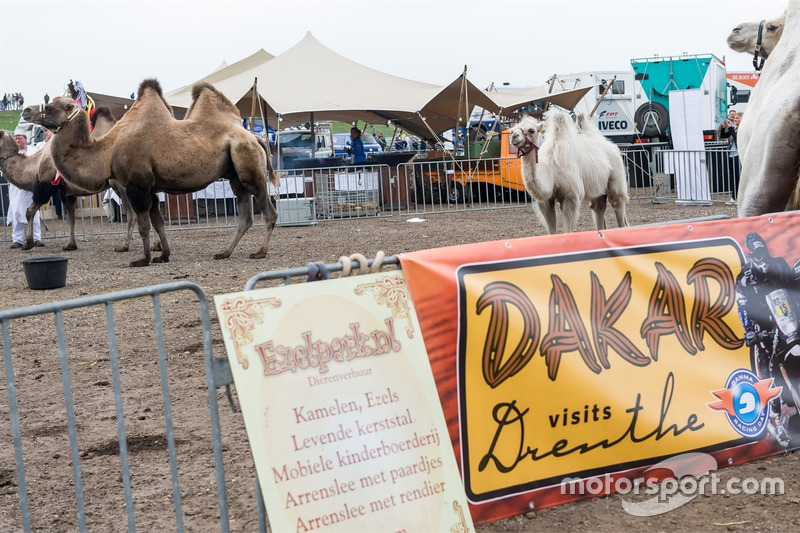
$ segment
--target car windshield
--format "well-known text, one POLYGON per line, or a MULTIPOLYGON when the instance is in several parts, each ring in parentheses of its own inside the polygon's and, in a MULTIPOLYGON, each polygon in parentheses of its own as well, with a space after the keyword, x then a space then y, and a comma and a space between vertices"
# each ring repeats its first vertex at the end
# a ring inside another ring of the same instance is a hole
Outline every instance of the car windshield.
POLYGON ((366 144, 377 144, 377 140, 374 137, 374 136, 368 133, 362 133, 361 138, 363 143, 366 144))
POLYGON ((333 141, 334 146, 344 146, 349 144, 350 138, 349 133, 335 133, 333 141))
POLYGON ((280 136, 280 142, 283 147, 311 147, 311 133, 282 133, 280 136))

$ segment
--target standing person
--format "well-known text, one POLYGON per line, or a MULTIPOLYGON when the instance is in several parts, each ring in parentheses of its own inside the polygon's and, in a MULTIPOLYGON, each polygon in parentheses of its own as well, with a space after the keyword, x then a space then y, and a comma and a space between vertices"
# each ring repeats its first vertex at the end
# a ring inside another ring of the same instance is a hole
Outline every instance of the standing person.
POLYGON ((49 95, 47 92, 44 96, 44 103, 47 104, 49 103, 50 99, 49 95))
POLYGON ((362 164, 366 162, 366 155, 361 138, 361 131, 355 126, 350 129, 351 142, 351 146, 344 148, 348 151, 352 158, 352 164, 362 164))
POLYGON ((737 200, 740 177, 740 161, 738 152, 737 141, 738 127, 741 120, 742 114, 731 110, 729 113, 729 119, 722 124, 720 131, 720 138, 728 140, 728 174, 730 181, 732 197, 733 202, 737 200))
MULTIPOLYGON (((68 91, 71 97, 82 109, 86 111, 91 123, 91 120, 95 111, 95 104, 93 99, 86 92, 84 87, 80 81, 75 81, 71 80, 68 84, 68 91)), ((93 126, 90 126, 90 131, 93 130, 93 126)))
POLYGON ((377 132, 376 137, 377 142, 380 144, 382 151, 386 151, 387 146, 387 142, 382 132, 377 132))
MULTIPOLYGON (((19 188, 9 182, 9 199, 8 220, 7 224, 12 226, 12 243, 9 248, 15 249, 22 248, 24 241, 25 227, 27 223, 26 212, 33 200, 33 193, 19 188)), ((38 151, 32 146, 28 146, 27 141, 27 136, 23 130, 17 129, 15 132, 15 139, 20 154, 31 155, 38 151)), ((45 246, 41 241, 41 229, 39 211, 34 215, 33 224, 34 246, 45 246)))

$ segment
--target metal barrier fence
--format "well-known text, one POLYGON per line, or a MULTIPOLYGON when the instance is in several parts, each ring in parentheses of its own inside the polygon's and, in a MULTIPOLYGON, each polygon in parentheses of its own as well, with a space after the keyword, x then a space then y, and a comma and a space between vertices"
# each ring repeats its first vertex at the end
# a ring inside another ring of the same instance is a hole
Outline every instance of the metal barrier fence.
MULTIPOLYGON (((519 171, 519 160, 515 158, 453 159, 427 157, 417 154, 414 160, 397 153, 396 163, 324 168, 302 168, 280 172, 281 187, 272 191, 279 213, 278 225, 309 225, 323 222, 369 217, 414 216, 424 214, 483 209, 514 208, 530 208, 531 200, 525 191, 519 171)), ((671 150, 664 144, 619 145, 625 161, 630 196, 635 199, 652 199, 656 201, 683 200, 730 201, 738 181, 738 158, 733 158, 726 144, 708 144, 705 150, 696 152, 671 150)), ((227 181, 221 180, 198 192, 184 195, 165 195, 161 205, 168 230, 204 229, 236 226, 238 220, 236 202, 227 181)), ((79 198, 76 234, 84 239, 103 234, 123 234, 126 230, 124 213, 113 200, 101 207, 99 196, 79 198)), ((57 218, 51 205, 43 214, 48 236, 67 236, 67 222, 57 218)), ((7 183, 0 183, 0 221, 7 210, 7 183)), ((10 229, 4 225, 0 231, 0 240, 10 241, 10 229)), ((254 224, 263 224, 263 218, 256 215, 254 224)), ((253 204, 253 213, 260 213, 253 204)))
MULTIPOLYGON (((177 282, 34 306, 0 311, 5 385, 8 404, 0 403, 0 420, 11 422, 0 426, 0 441, 14 444, 0 447, 0 514, 3 530, 111 530, 136 528, 136 514, 162 517, 174 513, 174 530, 183 531, 187 514, 209 513, 208 508, 187 510, 198 503, 184 494, 215 490, 218 512, 211 511, 209 517, 218 517, 220 531, 229 531, 229 512, 217 388, 233 383, 227 359, 213 357, 209 302, 202 288, 190 282, 177 282), (119 516, 102 516, 87 503, 99 499, 98 493, 118 496, 119 516), (186 316, 185 308, 171 308, 178 296, 167 299, 164 295, 187 290, 198 298, 197 317, 186 316), (136 304, 145 306, 152 305, 152 329, 140 321, 130 324, 122 320, 136 304), (143 473, 137 470, 142 452, 162 454, 148 459, 164 466, 162 474, 143 473), (58 501, 66 512, 56 517, 36 513, 45 499, 58 501), (64 448, 65 452, 43 457, 38 450, 43 438, 64 448), (170 394, 176 379, 192 384, 199 393, 170 394), (208 420, 189 419, 187 414, 208 403, 208 420), (181 338, 165 335, 163 323, 179 323, 181 338), (130 368, 153 367, 149 381, 130 368), (66 427, 53 423, 52 413, 62 411, 66 427), (117 437, 102 441, 101 427, 117 437), (49 327, 43 315, 53 315, 53 325, 49 327), (75 345, 80 332, 86 333, 82 344, 75 345), (27 346, 26 357, 13 355, 27 346), (61 390, 52 382, 60 374, 61 390), (35 344, 36 357, 30 357, 31 344, 35 344), (107 336, 107 345, 100 339, 103 331, 107 336), (205 375, 194 369, 205 366, 205 375), (134 471, 138 485, 132 484, 134 471)), ((252 469, 239 464, 239 476, 251 476, 252 499, 256 501, 259 531, 266 531, 266 520, 252 469)), ((207 515, 191 529, 213 527, 207 515)), ((241 478, 235 489, 241 493, 241 478)))

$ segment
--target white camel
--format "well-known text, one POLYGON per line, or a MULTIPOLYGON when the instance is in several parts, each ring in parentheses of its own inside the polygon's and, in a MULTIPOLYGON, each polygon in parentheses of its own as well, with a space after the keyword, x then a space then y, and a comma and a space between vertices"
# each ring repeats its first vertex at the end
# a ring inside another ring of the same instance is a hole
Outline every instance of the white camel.
POLYGON ((626 208, 629 198, 626 180, 627 174, 624 161, 624 157, 618 146, 602 134, 586 114, 578 113, 576 121, 576 126, 579 132, 591 136, 598 147, 602 149, 611 167, 611 173, 608 177, 606 198, 611 203, 616 215, 618 227, 629 226, 626 215, 626 208))
POLYGON ((741 179, 738 194, 738 213, 740 217, 752 216, 784 210, 787 206, 787 198, 791 207, 796 207, 792 195, 797 182, 800 165, 800 147, 796 144, 800 135, 800 93, 797 89, 800 85, 800 56, 796 53, 800 45, 800 0, 790 0, 785 15, 785 23, 781 38, 773 50, 751 95, 737 135, 737 143, 742 165, 741 179))
POLYGON ((773 51, 780 39, 784 29, 786 12, 773 20, 762 20, 758 22, 746 22, 738 24, 732 31, 727 39, 728 46, 734 51, 753 55, 753 66, 758 70, 762 69, 766 60, 773 51))
POLYGON ((606 145, 607 139, 591 131, 581 134, 573 121, 565 112, 554 109, 545 114, 545 123, 528 116, 524 117, 512 130, 510 142, 516 148, 521 159, 523 179, 527 192, 536 200, 539 211, 550 234, 557 233, 556 203, 560 204, 563 217, 564 232, 575 232, 582 202, 588 201, 592 210, 595 227, 599 230, 605 229, 605 212, 608 201, 613 205, 619 227, 627 226, 625 208, 628 198, 625 172, 620 154, 613 155, 606 145), (540 143, 542 131, 546 130, 546 139, 540 143))

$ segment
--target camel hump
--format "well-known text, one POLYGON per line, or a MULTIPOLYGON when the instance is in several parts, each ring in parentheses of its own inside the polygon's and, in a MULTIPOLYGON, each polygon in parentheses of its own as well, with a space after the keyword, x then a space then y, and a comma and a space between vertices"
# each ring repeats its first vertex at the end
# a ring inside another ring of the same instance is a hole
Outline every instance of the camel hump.
POLYGON ((159 96, 163 99, 163 94, 161 86, 157 79, 153 78, 149 78, 141 81, 137 94, 137 99, 141 99, 143 96, 145 90, 149 88, 155 90, 159 96))
POLYGON ((107 106, 99 106, 101 107, 96 107, 94 112, 91 117, 91 124, 94 128, 99 118, 103 118, 110 122, 117 122, 111 111, 107 106))
POLYGON ((235 107, 233 103, 220 91, 211 84, 207 82, 197 82, 192 88, 192 101, 195 103, 204 91, 210 91, 223 103, 228 106, 235 107))

